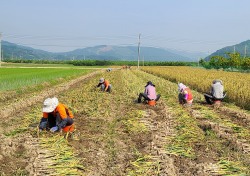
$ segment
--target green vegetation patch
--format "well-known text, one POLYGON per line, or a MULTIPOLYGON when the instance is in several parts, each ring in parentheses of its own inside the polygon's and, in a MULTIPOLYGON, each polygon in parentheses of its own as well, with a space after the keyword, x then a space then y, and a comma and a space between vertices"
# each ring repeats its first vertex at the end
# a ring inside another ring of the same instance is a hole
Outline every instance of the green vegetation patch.
POLYGON ((27 128, 19 128, 17 129, 16 129, 10 132, 6 133, 5 132, 5 136, 9 136, 9 137, 17 135, 21 133, 23 133, 27 131, 27 128))
POLYGON ((248 168, 241 165, 241 163, 237 162, 230 161, 226 159, 223 159, 223 157, 217 164, 219 165, 219 169, 218 172, 220 175, 231 176, 247 176, 249 173, 249 172, 248 168), (248 174, 247 173, 248 171, 248 174))
POLYGON ((59 83, 77 76, 88 73, 92 70, 75 69, 57 68, 1 68, 0 71, 0 91, 19 90, 24 88, 27 89, 27 87, 33 87, 34 89, 34 85, 39 85, 39 84, 44 86, 55 83, 59 83))

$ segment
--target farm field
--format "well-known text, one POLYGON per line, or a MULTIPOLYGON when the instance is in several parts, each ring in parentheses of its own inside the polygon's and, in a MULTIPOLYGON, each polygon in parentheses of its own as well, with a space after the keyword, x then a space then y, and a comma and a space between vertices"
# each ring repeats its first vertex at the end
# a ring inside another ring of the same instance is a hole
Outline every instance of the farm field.
POLYGON ((54 67, 58 68, 63 67, 63 68, 68 67, 68 68, 73 66, 69 64, 41 64, 25 63, 14 63, 2 62, 1 64, 1 68, 2 67, 6 68, 5 67, 9 68, 12 67, 16 68, 17 67, 26 67, 24 68, 30 67, 34 67, 38 68, 40 67, 44 68, 44 67, 48 68, 46 67, 54 68, 54 67))
POLYGON ((69 80, 94 71, 94 69, 83 69, 61 68, 22 68, 18 67, 12 68, 1 68, 0 73, 1 77, 0 78, 0 107, 2 103, 5 107, 14 97, 16 102, 20 100, 20 99, 25 97, 25 95, 30 96, 30 94, 34 95, 36 92, 40 94, 40 91, 53 86, 64 83, 66 84, 69 80))
POLYGON ((52 82, 55 84, 58 82, 62 82, 68 80, 69 80, 80 75, 85 72, 87 73, 91 71, 87 70, 71 69, 53 68, 55 69, 47 68, 31 68, 27 69, 21 68, 1 68, 0 72, 1 76, 0 81, 0 91, 19 90, 26 88, 26 90, 28 86, 32 87, 33 90, 35 86, 40 85, 45 83, 46 82, 52 82))
MULTIPOLYGON (((116 70, 109 72, 102 70, 83 72, 78 77, 73 77, 65 82, 56 84, 50 84, 45 88, 19 95, 17 100, 15 96, 8 96, 7 107, 2 97, 0 103, 2 122, 0 126, 1 135, 0 156, 0 175, 106 175, 110 176, 125 175, 129 176, 176 175, 240 175, 245 176, 250 175, 250 115, 248 110, 243 109, 233 104, 238 104, 237 99, 230 99, 219 108, 204 104, 203 93, 210 84, 211 80, 201 88, 194 89, 194 84, 186 84, 192 88, 195 99, 193 107, 182 107, 177 101, 177 81, 186 82, 180 78, 175 78, 166 74, 166 67, 148 67, 147 73, 141 70, 116 70), (59 101, 69 106, 75 116, 76 132, 66 140, 63 133, 52 134, 48 132, 37 133, 37 126, 42 115, 41 109, 43 100, 49 96, 57 96, 59 101), (136 103, 137 98, 139 93, 144 91, 145 83, 150 80, 156 85, 157 93, 161 94, 161 98, 154 107, 136 103), (108 79, 113 86, 112 93, 104 93, 95 87, 101 77, 108 79)), ((249 102, 249 94, 245 95, 243 91, 239 101, 249 102)), ((239 87, 244 87, 244 83, 239 82, 239 87)), ((225 88, 229 87, 229 83, 225 81, 225 88)), ((249 81, 247 73, 244 81, 249 81)), ((198 75, 194 80, 200 81, 198 75)), ((210 77, 210 71, 206 76, 210 77)), ((222 76, 217 78, 224 80, 222 76)), ((247 106, 240 104, 243 108, 247 106)), ((176 71, 181 69, 177 67, 176 71)))

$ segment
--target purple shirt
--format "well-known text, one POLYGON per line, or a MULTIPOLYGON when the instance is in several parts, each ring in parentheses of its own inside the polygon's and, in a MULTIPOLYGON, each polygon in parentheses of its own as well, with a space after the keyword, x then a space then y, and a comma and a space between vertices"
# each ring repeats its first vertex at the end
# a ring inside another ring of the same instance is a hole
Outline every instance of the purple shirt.
POLYGON ((149 86, 145 87, 145 89, 144 93, 147 94, 148 98, 150 99, 154 99, 155 101, 156 97, 156 94, 155 87, 151 85, 147 85, 149 86))

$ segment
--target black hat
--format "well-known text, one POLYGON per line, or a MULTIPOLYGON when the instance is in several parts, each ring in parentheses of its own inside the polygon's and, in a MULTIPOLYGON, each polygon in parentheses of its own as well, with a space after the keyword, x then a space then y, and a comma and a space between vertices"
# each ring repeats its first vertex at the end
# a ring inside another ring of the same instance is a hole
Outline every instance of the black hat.
POLYGON ((148 81, 146 86, 144 87, 147 87, 149 85, 156 86, 150 81, 148 81))

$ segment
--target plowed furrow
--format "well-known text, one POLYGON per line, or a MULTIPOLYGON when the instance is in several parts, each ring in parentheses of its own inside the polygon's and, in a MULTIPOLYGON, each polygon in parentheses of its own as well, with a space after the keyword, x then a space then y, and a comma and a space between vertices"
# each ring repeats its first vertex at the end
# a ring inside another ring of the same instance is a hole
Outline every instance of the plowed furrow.
MULTIPOLYGON (((172 135, 173 135, 173 129, 170 127, 173 125, 173 121, 170 116, 165 109, 162 113, 165 116, 158 115, 158 119, 156 116, 157 119, 151 119, 150 115, 143 117, 145 118, 140 119, 140 122, 145 124, 152 133, 152 141, 149 146, 149 153, 152 158, 153 159, 160 164, 160 175, 164 176, 165 175, 179 175, 176 173, 176 169, 174 165, 174 161, 166 152, 165 147, 167 143, 166 142, 166 138, 172 135), (160 117, 162 120, 159 121, 160 117)), ((146 113, 150 113, 150 108, 146 113)))

